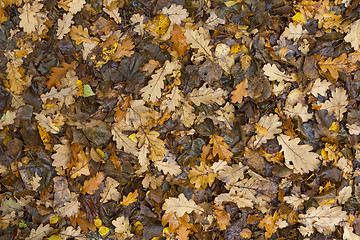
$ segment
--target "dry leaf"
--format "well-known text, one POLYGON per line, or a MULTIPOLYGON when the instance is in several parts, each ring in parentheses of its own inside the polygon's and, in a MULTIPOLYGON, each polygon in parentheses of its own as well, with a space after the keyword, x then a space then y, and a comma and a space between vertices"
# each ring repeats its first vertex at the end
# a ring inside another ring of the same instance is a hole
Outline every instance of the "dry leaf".
POLYGON ((131 38, 126 38, 128 39, 123 40, 117 47, 115 52, 112 57, 114 61, 121 61, 122 58, 127 57, 132 57, 130 56, 134 53, 133 49, 135 46, 131 38))
POLYGON ((61 83, 61 81, 60 83, 61 78, 65 77, 67 72, 71 69, 75 69, 77 65, 76 61, 74 61, 70 64, 66 63, 67 62, 62 62, 62 67, 51 67, 52 73, 53 74, 45 76, 49 79, 46 83, 47 88, 50 89, 53 87, 59 87, 61 83))
POLYGON ((106 203, 110 200, 118 201, 120 198, 120 194, 116 188, 119 184, 116 180, 110 177, 107 177, 105 181, 105 186, 103 189, 103 193, 100 194, 101 198, 101 203, 106 203))
POLYGON ((95 191, 99 189, 99 185, 103 184, 103 180, 105 179, 104 174, 103 172, 98 172, 96 175, 88 180, 85 181, 83 186, 82 189, 81 193, 83 194, 87 193, 91 195, 92 193, 93 195, 95 191))
POLYGON ((348 216, 346 212, 341 210, 340 206, 332 207, 329 205, 324 205, 317 208, 311 207, 307 210, 306 214, 299 214, 299 222, 305 225, 306 227, 311 229, 315 227, 317 231, 326 235, 330 235, 331 233, 335 231, 335 226, 340 224, 340 222, 348 220, 348 216))
POLYGON ((348 33, 344 38, 344 39, 346 42, 350 42, 352 47, 353 47, 355 51, 356 51, 360 50, 360 18, 352 23, 350 27, 350 31, 348 33))
POLYGON ((230 93, 232 94, 231 101, 233 103, 240 103, 242 102, 244 97, 248 96, 247 87, 248 89, 248 80, 246 79, 237 85, 236 86, 236 90, 230 93))
POLYGON ((335 91, 332 91, 332 97, 323 104, 321 108, 327 110, 330 116, 333 112, 334 114, 334 115, 338 121, 341 121, 345 112, 347 112, 347 108, 346 107, 348 103, 349 103, 347 94, 345 89, 341 88, 336 88, 335 91))
POLYGON ((183 193, 178 196, 178 198, 170 197, 167 199, 165 199, 165 203, 163 205, 163 210, 165 210, 165 213, 175 213, 177 217, 181 217, 186 213, 190 214, 194 211, 196 213, 200 213, 204 211, 204 209, 199 206, 191 199, 192 200, 187 200, 187 199, 183 193))
POLYGON ((123 195, 123 199, 120 203, 121 205, 128 206, 132 203, 136 202, 137 200, 138 195, 138 191, 136 189, 134 192, 130 192, 126 197, 124 196, 123 195))
POLYGON ((72 22, 73 16, 71 13, 67 13, 63 15, 63 19, 58 18, 58 25, 57 34, 57 39, 63 39, 63 38, 66 34, 70 32, 70 27, 74 22, 73 20, 72 22))
POLYGON ((180 25, 183 19, 184 20, 188 15, 187 10, 182 7, 184 6, 173 4, 169 7, 170 8, 165 7, 161 10, 162 14, 163 14, 167 15, 172 23, 180 25))
POLYGON ((278 128, 283 124, 279 120, 279 117, 275 114, 269 114, 269 116, 266 115, 262 117, 257 125, 255 125, 257 134, 256 137, 254 144, 255 147, 259 147, 268 140, 275 138, 275 135, 280 133, 283 131, 282 130, 278 128))
POLYGON ((213 145, 213 156, 219 155, 218 156, 220 160, 225 160, 228 162, 230 161, 233 154, 231 151, 229 151, 230 146, 227 143, 223 142, 224 138, 220 136, 216 135, 212 135, 211 134, 209 143, 213 145))
POLYGON ((318 158, 320 156, 314 152, 310 152, 313 148, 309 145, 299 145, 300 139, 296 138, 291 140, 289 136, 281 134, 277 137, 278 143, 282 146, 282 150, 281 150, 284 154, 285 160, 285 164, 288 168, 293 169, 295 173, 307 173, 316 169, 317 169, 320 162, 318 158))

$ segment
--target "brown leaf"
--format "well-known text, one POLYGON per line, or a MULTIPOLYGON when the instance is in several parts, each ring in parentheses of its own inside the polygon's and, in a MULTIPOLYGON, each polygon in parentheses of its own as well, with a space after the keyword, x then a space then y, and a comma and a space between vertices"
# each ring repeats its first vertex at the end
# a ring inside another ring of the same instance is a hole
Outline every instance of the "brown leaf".
POLYGON ((103 172, 98 172, 95 177, 90 178, 90 179, 85 181, 83 186, 82 191, 83 194, 87 193, 91 195, 92 194, 97 190, 99 189, 99 185, 101 185, 102 184, 105 177, 103 172))
POLYGON ((52 73, 53 74, 45 76, 49 79, 46 83, 47 88, 50 89, 55 86, 56 87, 60 86, 61 82, 60 81, 61 78, 65 77, 66 73, 71 69, 75 69, 77 64, 76 61, 74 61, 70 64, 66 63, 67 62, 62 62, 62 67, 51 67, 52 73))
POLYGON ((248 80, 246 79, 237 85, 236 86, 236 90, 230 93, 232 94, 231 101, 233 103, 241 103, 243 101, 243 97, 245 97, 247 96, 248 80))
POLYGON ((119 44, 112 58, 116 61, 120 61, 122 58, 127 57, 131 57, 131 56, 134 52, 133 50, 135 46, 134 43, 131 38, 126 38, 128 39, 123 40, 120 45, 119 44))
POLYGON ((229 151, 230 146, 227 143, 223 142, 224 138, 220 136, 216 135, 211 135, 210 138, 210 144, 213 144, 213 156, 219 155, 218 156, 220 160, 223 160, 230 161, 233 154, 231 151, 229 151))
POLYGON ((171 32, 171 35, 170 42, 172 42, 172 49, 176 51, 179 55, 181 57, 184 55, 187 50, 187 47, 188 45, 186 41, 186 37, 183 34, 183 32, 180 27, 176 24, 174 24, 173 29, 171 32))

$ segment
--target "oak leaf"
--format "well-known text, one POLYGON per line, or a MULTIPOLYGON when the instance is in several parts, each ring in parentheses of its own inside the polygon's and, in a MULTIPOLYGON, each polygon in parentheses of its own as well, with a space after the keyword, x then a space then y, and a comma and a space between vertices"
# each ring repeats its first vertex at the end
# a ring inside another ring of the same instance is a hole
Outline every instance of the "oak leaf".
POLYGON ((294 40, 295 42, 301 38, 303 34, 305 34, 309 32, 305 29, 304 31, 301 24, 297 24, 296 26, 292 23, 290 23, 288 27, 287 26, 282 34, 285 38, 294 40))
POLYGON ((72 22, 73 16, 71 13, 67 13, 63 15, 63 19, 58 18, 58 27, 56 35, 57 35, 57 39, 63 39, 63 38, 66 34, 70 32, 70 27, 74 22, 73 20, 72 22))
POLYGON ((338 57, 333 59, 330 57, 325 60, 326 59, 321 60, 318 64, 321 70, 321 71, 325 72, 329 71, 330 75, 335 79, 339 79, 339 73, 337 72, 342 72, 347 74, 359 69, 359 66, 347 59, 347 55, 348 54, 344 53, 338 57))
POLYGON ((236 183, 240 178, 241 181, 244 177, 244 171, 249 168, 245 166, 244 167, 242 163, 237 163, 239 164, 234 164, 231 166, 225 165, 218 173, 220 181, 221 180, 227 184, 227 185, 231 185, 236 183))
POLYGON ((193 102, 196 106, 200 106, 201 102, 202 103, 206 105, 216 103, 220 105, 223 105, 225 101, 223 97, 227 95, 227 91, 220 88, 214 90, 206 85, 208 84, 204 82, 204 84, 201 88, 197 89, 195 89, 190 93, 187 96, 188 99, 193 102))
POLYGON ((0 120, 0 130, 1 130, 6 126, 14 123, 14 121, 16 117, 16 112, 10 111, 8 111, 4 114, 3 115, 0 120))
POLYGON ((315 207, 311 207, 307 210, 306 214, 299 214, 299 223, 304 224, 307 228, 311 229, 314 227, 317 231, 326 235, 330 235, 331 233, 335 231, 335 227, 340 224, 340 222, 348 220, 347 212, 341 210, 341 206, 332 207, 329 205, 324 205, 316 208, 315 207))
POLYGON ((184 6, 173 4, 169 7, 170 8, 165 7, 161 10, 162 14, 166 14, 169 18, 172 23, 180 25, 183 20, 188 16, 187 10, 182 7, 184 6))
POLYGON ((223 141, 224 139, 223 137, 216 135, 210 135, 210 139, 209 143, 213 145, 212 149, 213 155, 214 156, 218 155, 219 159, 221 160, 225 160, 228 162, 230 161, 233 154, 229 149, 230 147, 228 144, 223 141))
POLYGON ((38 21, 36 17, 36 9, 29 3, 25 3, 23 7, 18 9, 19 13, 20 11, 19 19, 20 17, 20 21, 19 26, 27 33, 31 33, 36 30, 36 26, 38 25, 38 21))
POLYGON ((84 28, 80 25, 76 25, 78 26, 72 26, 71 29, 69 36, 71 37, 71 39, 75 41, 76 45, 78 45, 82 43, 92 43, 94 42, 90 36, 87 28, 84 28))
POLYGON ((230 54, 231 49, 228 45, 221 43, 217 45, 215 49, 215 55, 216 61, 223 70, 228 74, 230 74, 231 70, 231 69, 235 63, 235 59, 233 54, 230 54))
POLYGON ((103 172, 98 172, 96 175, 88 180, 85 181, 83 186, 82 189, 81 193, 83 194, 87 193, 91 195, 92 194, 97 190, 99 189, 99 185, 103 184, 103 180, 105 179, 104 174, 103 172))
POLYGON ((319 158, 318 160, 319 155, 313 152, 309 152, 313 149, 310 145, 299 145, 300 138, 296 138, 291 140, 289 136, 281 134, 277 137, 278 143, 282 146, 282 150, 281 150, 284 154, 285 160, 285 164, 288 168, 293 169, 295 173, 307 173, 316 169, 317 169, 320 162, 319 158))
POLYGON ((164 141, 159 138, 160 134, 159 133, 155 131, 146 130, 142 130, 137 133, 137 134, 139 141, 138 145, 141 146, 146 145, 150 152, 149 158, 154 161, 161 161, 163 158, 165 151, 165 145, 164 141))
POLYGON ((268 115, 264 115, 259 121, 257 125, 255 125, 257 134, 256 137, 254 144, 255 147, 259 147, 268 140, 275 138, 275 135, 281 133, 282 130, 279 127, 283 124, 278 120, 280 120, 278 116, 279 115, 273 114, 272 113, 268 115))
POLYGON ((69 202, 67 202, 62 206, 58 209, 60 216, 65 217, 63 216, 70 217, 77 217, 78 214, 80 210, 80 202, 78 201, 78 197, 76 193, 72 192, 71 193, 71 198, 69 202))
POLYGON ((185 127, 189 127, 193 125, 195 118, 196 120, 196 116, 194 113, 195 109, 187 102, 186 102, 182 104, 176 112, 174 112, 172 117, 175 121, 175 119, 180 119, 180 120, 184 125, 185 127))
POLYGON ((112 223, 115 227, 115 232, 118 233, 123 234, 121 235, 126 238, 130 238, 134 235, 130 232, 131 225, 130 227, 129 219, 122 216, 121 216, 114 220, 113 219, 112 223))
POLYGON ((41 224, 40 224, 37 229, 31 229, 31 231, 29 237, 26 238, 26 240, 42 240, 42 239, 53 231, 53 229, 50 225, 50 224, 45 225, 41 224))
POLYGON ((176 51, 179 55, 181 57, 184 55, 187 50, 187 43, 186 38, 183 34, 183 32, 180 27, 176 24, 174 24, 173 29, 171 32, 171 37, 168 41, 172 42, 172 49, 176 51))
POLYGON ((54 151, 57 151, 51 157, 53 160, 52 166, 56 167, 57 168, 67 169, 70 162, 72 158, 72 151, 70 146, 68 140, 62 140, 61 143, 63 144, 55 144, 54 147, 54 151))
POLYGON ((167 213, 175 213, 177 217, 181 217, 186 213, 190 214, 194 211, 196 213, 200 213, 204 211, 204 209, 197 205, 194 200, 187 200, 187 199, 183 193, 181 193, 178 197, 178 198, 171 197, 165 200, 165 202, 162 207, 166 214, 167 213))
POLYGON ((119 150, 124 149, 124 153, 125 152, 129 154, 134 154, 136 157, 138 154, 138 150, 136 146, 136 143, 132 141, 129 137, 122 133, 119 127, 115 124, 114 124, 112 129, 111 130, 112 136, 113 134, 113 139, 116 143, 117 147, 119 150))
POLYGON ((264 74, 268 77, 270 81, 276 81, 280 82, 287 81, 292 82, 296 81, 296 79, 279 70, 275 64, 274 64, 266 63, 263 68, 264 74))
POLYGON ((338 121, 342 120, 343 116, 344 113, 348 111, 346 107, 348 103, 349 103, 347 94, 345 89, 341 88, 336 88, 335 91, 332 91, 332 97, 323 104, 321 108, 327 110, 330 116, 333 112, 334 114, 334 115, 338 121))
POLYGON ((225 211, 226 210, 218 209, 214 209, 213 212, 214 215, 217 223, 219 226, 220 231, 222 231, 226 230, 226 227, 231 225, 230 221, 231 219, 230 214, 225 211))
POLYGON ((240 103, 244 100, 242 99, 248 95, 247 89, 248 87, 248 81, 246 78, 245 80, 235 86, 236 88, 237 89, 230 93, 232 94, 231 101, 233 103, 240 103))
POLYGON ((45 128, 47 132, 52 132, 50 133, 57 134, 60 130, 60 128, 54 124, 52 118, 48 116, 44 116, 46 115, 40 113, 40 114, 35 113, 35 119, 38 120, 40 126, 41 126, 45 128))
POLYGON ((308 113, 308 107, 301 104, 302 103, 298 103, 294 106, 290 106, 292 105, 287 104, 284 110, 284 112, 288 118, 289 117, 294 118, 295 116, 299 116, 302 120, 303 122, 307 122, 308 120, 312 119, 313 114, 308 113))
POLYGON ((69 12, 74 15, 75 14, 79 12, 83 7, 86 2, 85 0, 73 0, 67 4, 69 9, 69 12))
POLYGON ((212 10, 210 13, 210 15, 208 19, 206 20, 205 24, 212 28, 213 28, 220 24, 225 24, 226 21, 223 19, 219 18, 216 14, 215 10, 212 10))
POLYGON ((22 79, 23 76, 20 71, 21 69, 18 63, 13 61, 9 61, 7 64, 7 70, 6 68, 7 75, 6 79, 7 77, 6 88, 7 86, 10 90, 12 92, 15 94, 20 94, 24 91, 26 83, 27 82, 22 79))
POLYGON ((133 50, 135 46, 134 43, 131 38, 126 38, 128 39, 123 40, 117 47, 115 52, 114 53, 112 57, 114 61, 120 61, 125 57, 131 57, 134 52, 133 50))
POLYGON ((180 174, 181 173, 181 169, 179 165, 178 165, 176 161, 172 161, 166 160, 168 161, 158 161, 154 162, 154 166, 163 172, 164 172, 165 175, 168 174, 175 176, 180 174))
POLYGON ((51 67, 52 73, 53 74, 45 76, 49 79, 46 83, 47 88, 50 89, 55 86, 55 87, 59 87, 61 83, 61 81, 60 83, 61 78, 65 77, 67 72, 71 69, 75 69, 77 64, 76 61, 74 61, 70 64, 66 63, 67 62, 62 62, 62 67, 51 67))
POLYGON ((211 50, 212 46, 209 46, 210 40, 211 39, 205 39, 205 35, 200 33, 199 30, 195 30, 187 29, 184 34, 184 35, 186 38, 186 42, 189 44, 191 44, 191 48, 197 49, 198 51, 198 53, 202 53, 203 54, 211 59, 213 58, 211 50))
POLYGON ((188 176, 190 180, 190 183, 194 184, 197 189, 206 188, 209 183, 210 188, 218 175, 208 166, 204 163, 202 162, 201 161, 200 166, 196 166, 192 167, 189 171, 189 175, 188 176))
POLYGON ((137 200, 138 195, 139 195, 137 190, 133 191, 135 192, 130 192, 127 196, 123 196, 123 200, 120 203, 121 205, 128 206, 132 203, 136 202, 137 200))
POLYGON ((331 84, 331 83, 326 80, 322 80, 322 82, 320 78, 316 79, 310 91, 310 93, 314 95, 316 97, 320 96, 318 95, 326 96, 326 92, 331 84))
POLYGON ((352 47, 353 47, 355 51, 356 51, 360 50, 360 19, 357 20, 351 24, 350 29, 350 30, 344 38, 344 39, 346 42, 350 42, 352 47))
POLYGON ((165 81, 167 75, 171 74, 174 70, 180 69, 180 65, 178 61, 170 62, 167 60, 164 64, 160 69, 156 70, 155 74, 151 75, 151 79, 146 86, 141 89, 142 95, 143 100, 147 102, 154 102, 160 98, 161 96, 161 91, 164 87, 164 79, 165 81))
POLYGON ((111 9, 111 10, 104 7, 103 10, 106 13, 118 24, 121 24, 122 20, 121 22, 121 17, 119 11, 119 9, 111 9))
POLYGON ((338 197, 337 195, 337 200, 339 204, 344 204, 348 199, 352 197, 352 188, 351 186, 347 186, 343 188, 339 191, 338 197))
POLYGON ((101 198, 101 203, 106 203, 110 200, 118 201, 120 198, 120 194, 116 187, 119 186, 119 182, 118 182, 114 179, 110 177, 107 177, 105 181, 105 187, 103 188, 103 192, 100 194, 101 198))

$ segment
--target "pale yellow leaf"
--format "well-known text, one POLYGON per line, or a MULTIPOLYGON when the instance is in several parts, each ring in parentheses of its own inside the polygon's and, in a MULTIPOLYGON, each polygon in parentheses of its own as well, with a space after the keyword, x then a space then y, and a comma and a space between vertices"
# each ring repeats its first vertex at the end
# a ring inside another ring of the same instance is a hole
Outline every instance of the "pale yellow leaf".
POLYGON ((291 140, 289 136, 281 134, 277 138, 278 142, 282 147, 281 151, 284 152, 285 164, 288 168, 293 169, 295 173, 307 173, 316 169, 319 167, 320 160, 318 159, 319 155, 310 151, 314 148, 309 145, 299 145, 300 138, 296 138, 291 140))
POLYGON ((136 146, 136 143, 130 140, 129 137, 122 133, 120 128, 115 124, 114 124, 111 130, 112 136, 113 134, 113 139, 116 143, 117 147, 117 149, 121 150, 124 149, 124 153, 125 152, 129 154, 134 154, 136 157, 138 154, 138 150, 136 146))
POLYGON ((347 112, 347 108, 346 107, 348 103, 349 103, 347 94, 345 89, 341 88, 336 88, 335 91, 332 91, 332 97, 323 104, 321 108, 327 110, 330 116, 333 112, 334 114, 334 115, 338 121, 342 120, 343 116, 343 114, 347 112))
POLYGON ((356 51, 360 50, 360 19, 357 20, 351 24, 350 29, 350 30, 348 33, 344 38, 344 39, 346 42, 350 42, 352 47, 353 47, 355 51, 356 51))
POLYGON ((8 111, 4 114, 3 115, 0 120, 0 130, 1 130, 6 126, 14 123, 14 121, 16 117, 16 112, 8 111))
POLYGON ((26 238, 26 240, 41 240, 50 233, 53 229, 50 225, 50 224, 45 225, 41 224, 36 228, 38 229, 31 229, 31 231, 29 237, 26 238))
POLYGON ((176 5, 174 2, 169 8, 165 7, 161 10, 161 13, 167 15, 172 23, 180 25, 183 20, 188 16, 187 10, 183 8, 184 7, 180 5, 176 5))
POLYGON ((343 221, 347 221, 349 217, 348 218, 347 212, 343 211, 340 206, 332 207, 329 205, 323 205, 325 206, 320 206, 316 208, 315 207, 311 207, 307 210, 306 214, 299 214, 299 223, 303 224, 308 228, 316 228, 317 231, 326 235, 329 235, 335 231, 335 227, 343 221))
POLYGON ((214 90, 206 85, 208 84, 206 82, 202 87, 198 89, 194 89, 191 93, 187 95, 187 98, 191 101, 197 106, 200 106, 201 103, 207 105, 215 103, 222 105, 223 105, 225 101, 223 98, 229 93, 221 88, 214 90))
POLYGON ((110 177, 107 177, 105 181, 105 187, 103 188, 103 192, 100 194, 101 198, 101 203, 106 203, 111 200, 118 201, 120 198, 120 194, 118 190, 115 188, 120 185, 119 184, 116 180, 110 177))
POLYGON ((308 112, 308 107, 301 104, 302 103, 298 103, 294 106, 292 106, 288 104, 286 106, 284 109, 284 113, 285 113, 287 117, 294 118, 295 116, 299 116, 302 120, 303 122, 307 122, 308 120, 312 119, 313 114, 309 113, 308 112))
POLYGON ((194 200, 187 200, 187 199, 183 193, 181 193, 178 197, 178 198, 171 197, 165 200, 165 202, 163 205, 163 211, 164 209, 166 213, 175 213, 177 217, 182 217, 185 213, 189 214, 193 212, 200 213, 204 211, 204 209, 197 205, 194 200))
POLYGON ((260 131, 260 128, 256 130, 257 135, 254 144, 255 147, 259 147, 268 140, 275 138, 275 135, 281 133, 282 130, 279 128, 282 124, 279 119, 278 115, 272 113, 268 115, 265 115, 259 120, 258 124, 262 129, 263 127, 265 131, 260 131))
POLYGON ((72 22, 73 16, 71 13, 67 13, 63 15, 63 19, 58 18, 57 40, 58 39, 63 39, 63 38, 66 34, 70 32, 70 27, 74 22, 73 20, 72 22))

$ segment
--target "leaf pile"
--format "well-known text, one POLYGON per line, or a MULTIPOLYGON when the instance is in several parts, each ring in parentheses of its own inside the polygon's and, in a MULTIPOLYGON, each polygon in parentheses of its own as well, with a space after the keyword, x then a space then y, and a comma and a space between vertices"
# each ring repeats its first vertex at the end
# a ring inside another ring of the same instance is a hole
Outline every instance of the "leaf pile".
POLYGON ((182 239, 360 239, 360 144, 360 94, 360 2, 345 0, 294 1, 274 0, 213 0, 162 0, 156 1, 90 0, 0 0, 0 76, 1 80, 0 97, 0 234, 3 239, 182 239))

